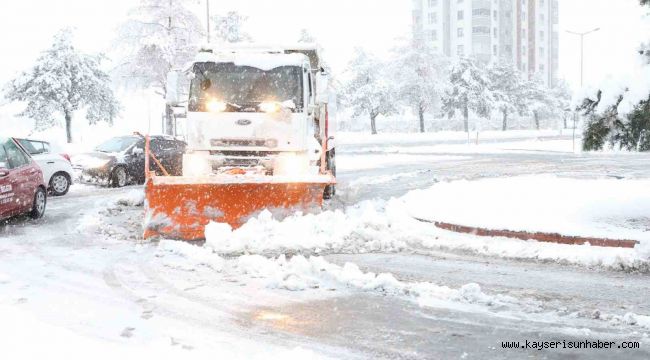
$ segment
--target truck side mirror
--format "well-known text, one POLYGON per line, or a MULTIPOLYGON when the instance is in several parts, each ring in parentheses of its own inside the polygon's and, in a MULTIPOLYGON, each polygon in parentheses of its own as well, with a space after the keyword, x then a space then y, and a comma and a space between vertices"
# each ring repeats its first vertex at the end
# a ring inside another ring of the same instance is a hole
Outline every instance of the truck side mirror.
POLYGON ((323 72, 319 72, 316 79, 316 102, 319 103, 324 104, 328 103, 329 99, 329 75, 323 72))
POLYGON ((176 70, 171 71, 167 74, 166 91, 166 104, 172 106, 176 106, 180 104, 181 100, 181 77, 182 75, 180 71, 176 70))

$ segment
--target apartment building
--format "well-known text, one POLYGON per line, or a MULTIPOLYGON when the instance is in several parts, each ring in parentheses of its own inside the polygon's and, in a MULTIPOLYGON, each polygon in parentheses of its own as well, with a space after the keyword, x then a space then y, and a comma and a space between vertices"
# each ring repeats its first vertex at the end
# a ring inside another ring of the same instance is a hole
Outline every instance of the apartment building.
POLYGON ((471 56, 481 61, 487 63, 501 59, 512 61, 529 79, 539 75, 549 87, 553 87, 557 77, 559 61, 559 48, 558 27, 559 13, 558 0, 413 0, 413 28, 414 36, 428 43, 438 52, 454 58, 471 56))

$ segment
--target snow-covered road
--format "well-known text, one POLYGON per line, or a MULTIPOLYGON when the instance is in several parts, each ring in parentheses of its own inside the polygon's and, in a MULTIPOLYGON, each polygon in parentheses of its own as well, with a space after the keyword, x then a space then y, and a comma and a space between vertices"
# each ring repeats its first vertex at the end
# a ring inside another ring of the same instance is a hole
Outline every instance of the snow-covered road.
MULTIPOLYGON (((174 242, 149 243, 140 240, 142 208, 138 206, 140 187, 118 190, 76 186, 68 197, 51 199, 46 219, 35 223, 16 218, 0 230, 0 319, 0 345, 15 359, 55 353, 61 357, 137 358, 218 358, 491 358, 604 358, 620 357, 645 359, 650 357, 650 278, 648 273, 560 262, 517 259, 447 248, 379 243, 378 248, 346 245, 323 252, 324 258, 286 257, 280 254, 315 253, 289 247, 269 248, 256 255, 229 254, 218 256, 209 248, 174 242), (638 341, 641 349, 575 350, 564 349, 530 350, 502 349, 502 341, 638 341)), ((421 139, 377 145, 368 140, 339 147, 339 197, 326 207, 341 210, 364 201, 388 200, 441 181, 549 173, 574 178, 650 178, 649 155, 628 154, 573 154, 567 136, 548 136, 540 140, 509 139, 468 146, 460 140, 421 139)), ((383 229, 365 230, 358 238, 373 240, 383 229)), ((282 235, 282 227, 266 227, 282 235)))

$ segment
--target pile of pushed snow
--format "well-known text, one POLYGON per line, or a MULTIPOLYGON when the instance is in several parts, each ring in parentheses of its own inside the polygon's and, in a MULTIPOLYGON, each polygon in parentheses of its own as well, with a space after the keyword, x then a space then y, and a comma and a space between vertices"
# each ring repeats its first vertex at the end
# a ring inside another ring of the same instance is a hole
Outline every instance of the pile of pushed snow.
POLYGON ((487 179, 476 181, 460 181, 437 184, 429 189, 413 191, 402 198, 412 215, 418 218, 461 225, 501 230, 555 233, 572 236, 638 240, 644 242, 650 241, 650 180, 627 180, 605 179, 590 180, 562 178, 551 176, 523 176, 521 177, 487 179))
POLYGON ((145 199, 144 189, 133 189, 120 196, 116 201, 117 205, 137 207, 143 206, 145 199))
POLYGON ((439 183, 427 190, 414 191, 398 199, 366 201, 342 210, 326 211, 319 214, 295 214, 282 220, 275 219, 270 212, 264 212, 235 231, 225 224, 210 223, 206 229, 206 246, 220 254, 266 254, 291 253, 316 254, 443 250, 519 259, 530 259, 629 270, 650 271, 650 243, 646 229, 631 226, 625 219, 642 216, 650 211, 650 197, 641 190, 650 186, 650 181, 594 180, 561 179, 547 176, 535 176, 504 179, 439 183), (635 249, 567 245, 499 238, 477 237, 472 235, 452 233, 418 221, 414 217, 496 229, 556 232, 562 232, 568 235, 599 236, 643 240, 635 249))
POLYGON ((250 220, 242 227, 234 231, 225 223, 210 223, 206 228, 206 245, 220 253, 255 253, 260 254, 288 250, 314 253, 347 252, 354 253, 380 251, 399 251, 407 248, 407 242, 414 234, 406 230, 408 225, 401 226, 400 221, 412 222, 414 220, 402 212, 394 212, 382 201, 366 201, 342 210, 328 211, 318 214, 295 214, 280 221, 274 218, 269 211, 264 211, 258 216, 250 220), (401 230, 395 233, 396 228, 401 230))

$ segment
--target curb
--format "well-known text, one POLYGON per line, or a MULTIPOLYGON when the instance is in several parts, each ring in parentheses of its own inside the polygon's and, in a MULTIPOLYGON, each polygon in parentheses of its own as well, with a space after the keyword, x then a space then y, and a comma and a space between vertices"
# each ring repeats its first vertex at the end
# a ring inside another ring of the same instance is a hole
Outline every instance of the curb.
POLYGON ((532 232, 504 230, 497 230, 459 225, 416 218, 414 218, 418 221, 432 224, 441 229, 459 233, 470 234, 485 237, 501 237, 512 238, 526 241, 531 240, 542 242, 572 245, 583 245, 588 244, 592 246, 616 248, 633 248, 640 243, 634 240, 616 240, 612 239, 574 236, 569 236, 552 233, 532 232))

